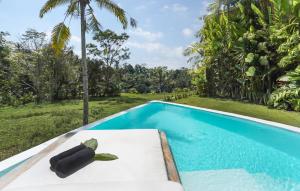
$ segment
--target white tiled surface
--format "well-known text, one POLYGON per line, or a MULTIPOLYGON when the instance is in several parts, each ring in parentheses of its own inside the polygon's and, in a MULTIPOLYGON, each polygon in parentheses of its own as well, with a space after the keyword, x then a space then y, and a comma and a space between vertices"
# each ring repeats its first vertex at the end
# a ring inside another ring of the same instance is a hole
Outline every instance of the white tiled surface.
POLYGON ((152 130, 94 130, 80 131, 60 146, 45 157, 7 186, 5 190, 32 186, 39 186, 61 184, 95 183, 111 181, 168 181, 158 130, 152 130), (95 153, 109 153, 116 154, 120 159, 113 161, 95 161, 84 168, 78 171, 74 174, 64 179, 57 177, 49 168, 49 159, 53 156, 63 151, 73 147, 90 138, 97 138, 99 145, 95 153))

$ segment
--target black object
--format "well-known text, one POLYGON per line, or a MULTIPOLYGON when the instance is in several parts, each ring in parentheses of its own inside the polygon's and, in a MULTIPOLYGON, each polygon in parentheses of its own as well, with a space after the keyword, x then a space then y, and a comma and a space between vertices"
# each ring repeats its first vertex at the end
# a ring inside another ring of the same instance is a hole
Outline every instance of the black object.
POLYGON ((87 165, 93 161, 95 154, 94 150, 88 147, 86 147, 82 149, 71 155, 59 160, 56 165, 55 167, 55 171, 58 177, 59 176, 60 178, 64 178, 70 175, 87 165))
POLYGON ((60 160, 66 157, 70 156, 83 149, 87 147, 83 144, 81 144, 77 146, 70 149, 59 154, 55 156, 50 159, 50 165, 51 163, 50 169, 53 171, 55 171, 56 166, 59 160, 60 160))

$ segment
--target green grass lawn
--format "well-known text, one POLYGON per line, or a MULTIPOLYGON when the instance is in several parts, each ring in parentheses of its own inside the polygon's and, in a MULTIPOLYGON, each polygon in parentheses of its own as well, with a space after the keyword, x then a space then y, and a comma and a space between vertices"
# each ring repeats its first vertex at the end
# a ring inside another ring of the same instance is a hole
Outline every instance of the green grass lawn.
MULTIPOLYGON (((76 100, 74 101, 66 101, 54 104, 48 104, 38 105, 30 104, 16 108, 12 107, 5 107, 0 108, 0 161, 11 156, 48 140, 52 138, 81 126, 82 112, 82 102, 76 100)), ((266 107, 257 105, 240 103, 240 102, 222 100, 216 99, 202 98, 194 96, 176 101, 179 103, 209 108, 241 114, 269 120, 288 124, 300 127, 300 113, 274 110, 271 110, 266 107)), ((163 98, 163 94, 149 94, 145 95, 133 94, 124 94, 120 97, 110 98, 103 98, 90 101, 90 122, 97 120, 118 112, 144 103, 150 100, 157 100, 163 98)))

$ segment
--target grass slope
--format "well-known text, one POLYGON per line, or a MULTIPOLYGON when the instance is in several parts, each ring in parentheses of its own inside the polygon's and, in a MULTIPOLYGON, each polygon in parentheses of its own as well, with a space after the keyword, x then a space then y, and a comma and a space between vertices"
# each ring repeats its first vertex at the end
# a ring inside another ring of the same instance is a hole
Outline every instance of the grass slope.
MULTIPOLYGON (((82 126, 82 102, 77 100, 73 101, 65 101, 54 104, 44 104, 40 105, 30 104, 16 108, 12 107, 5 107, 0 108, 0 161, 13 155, 37 145, 57 136, 82 126)), ((127 109, 144 103, 150 100, 162 99, 164 95, 157 94, 139 95, 125 94, 120 97, 110 98, 103 98, 90 101, 90 110, 89 123, 113 114, 127 109)))
MULTIPOLYGON (((74 101, 64 101, 59 103, 38 105, 30 104, 18 108, 8 107, 0 108, 0 161, 11 156, 48 140, 52 138, 81 126, 82 112, 82 102, 76 100, 74 101)), ((177 101, 180 103, 214 109, 241 114, 292 125, 300 127, 300 113, 274 110, 271 110, 263 106, 223 100, 206 98, 200 98, 195 96, 177 101)), ((124 94, 120 97, 112 98, 103 98, 90 101, 90 122, 97 120, 118 112, 144 103, 150 100, 156 100, 164 98, 162 94, 149 94, 145 95, 131 94, 124 94)))

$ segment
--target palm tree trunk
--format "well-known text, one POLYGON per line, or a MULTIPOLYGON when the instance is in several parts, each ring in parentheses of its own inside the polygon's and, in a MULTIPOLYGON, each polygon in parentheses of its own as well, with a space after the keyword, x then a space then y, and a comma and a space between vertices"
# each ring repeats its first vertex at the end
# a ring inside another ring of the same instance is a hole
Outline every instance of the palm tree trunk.
POLYGON ((83 85, 83 125, 89 124, 88 123, 89 108, 88 101, 89 97, 88 92, 88 71, 86 59, 86 35, 85 37, 86 31, 86 23, 85 14, 86 2, 83 0, 80 1, 81 17, 81 42, 82 60, 82 67, 83 85))

